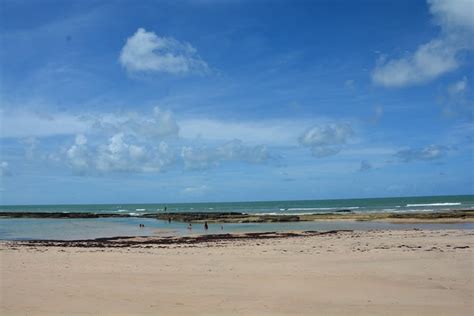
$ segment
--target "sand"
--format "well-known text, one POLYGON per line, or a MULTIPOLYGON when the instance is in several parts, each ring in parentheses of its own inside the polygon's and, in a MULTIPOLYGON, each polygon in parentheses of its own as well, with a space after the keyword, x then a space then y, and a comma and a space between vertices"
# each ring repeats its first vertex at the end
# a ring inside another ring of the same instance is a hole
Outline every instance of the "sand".
POLYGON ((474 277, 473 260, 474 232, 467 230, 447 230, 427 231, 398 231, 343 232, 331 235, 260 240, 237 240, 218 243, 200 243, 192 245, 176 245, 130 248, 26 247, 4 242, 0 244, 0 314, 5 315, 291 315, 473 315, 474 277))

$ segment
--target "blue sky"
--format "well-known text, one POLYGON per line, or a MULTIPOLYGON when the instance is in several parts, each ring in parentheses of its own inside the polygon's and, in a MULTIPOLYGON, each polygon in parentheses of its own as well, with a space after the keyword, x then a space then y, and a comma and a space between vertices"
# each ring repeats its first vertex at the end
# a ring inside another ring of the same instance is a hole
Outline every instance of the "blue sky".
POLYGON ((378 1, 16 1, 3 0, 0 5, 0 203, 7 204, 174 202, 309 199, 456 194, 473 194, 473 66, 474 4, 473 0, 378 1))

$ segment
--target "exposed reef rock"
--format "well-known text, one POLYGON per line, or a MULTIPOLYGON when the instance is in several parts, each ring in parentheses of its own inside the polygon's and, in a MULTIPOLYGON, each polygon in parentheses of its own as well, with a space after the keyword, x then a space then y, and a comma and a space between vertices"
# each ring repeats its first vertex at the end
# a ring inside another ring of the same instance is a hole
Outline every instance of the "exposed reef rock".
POLYGON ((110 218, 131 217, 133 216, 128 214, 108 213, 103 213, 81 212, 0 212, 0 218, 39 218, 62 219, 70 219, 93 218, 110 218))
POLYGON ((314 231, 294 232, 263 232, 235 234, 216 234, 192 236, 178 237, 120 237, 102 238, 83 240, 42 240, 12 241, 7 244, 11 246, 40 247, 56 247, 107 248, 122 248, 126 247, 139 248, 149 248, 155 246, 178 245, 192 245, 202 243, 217 243, 238 240, 254 240, 283 238, 313 236, 320 235, 330 235, 337 234, 341 232, 352 232, 352 230, 332 230, 323 232, 314 231))
POLYGON ((74 212, 0 212, 0 218, 37 218, 60 219, 114 218, 152 218, 162 220, 169 220, 183 222, 202 222, 206 221, 212 223, 254 223, 277 222, 317 221, 330 220, 380 221, 389 221, 394 223, 407 221, 426 222, 474 222, 474 210, 470 209, 462 210, 454 210, 435 212, 386 213, 385 212, 355 213, 349 210, 344 209, 330 213, 319 213, 300 215, 267 215, 249 214, 237 212, 168 212, 136 214, 110 213, 74 212))
POLYGON ((258 215, 233 212, 214 212, 195 212, 191 213, 185 212, 187 213, 160 213, 154 216, 159 219, 167 220, 170 219, 174 221, 191 222, 200 222, 204 221, 226 223, 249 223, 278 222, 295 222, 300 221, 300 217, 293 215, 258 215))

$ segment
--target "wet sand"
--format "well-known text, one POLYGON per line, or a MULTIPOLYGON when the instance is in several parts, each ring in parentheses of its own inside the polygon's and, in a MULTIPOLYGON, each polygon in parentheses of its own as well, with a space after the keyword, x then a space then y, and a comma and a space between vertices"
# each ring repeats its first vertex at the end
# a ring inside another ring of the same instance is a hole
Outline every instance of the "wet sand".
POLYGON ((0 242, 0 314, 6 315, 215 315, 469 315, 473 313, 474 279, 473 259, 474 235, 473 230, 385 231, 344 232, 290 236, 235 238, 187 242, 127 244, 122 247, 101 246, 83 247, 79 244, 60 244, 8 242, 0 242))

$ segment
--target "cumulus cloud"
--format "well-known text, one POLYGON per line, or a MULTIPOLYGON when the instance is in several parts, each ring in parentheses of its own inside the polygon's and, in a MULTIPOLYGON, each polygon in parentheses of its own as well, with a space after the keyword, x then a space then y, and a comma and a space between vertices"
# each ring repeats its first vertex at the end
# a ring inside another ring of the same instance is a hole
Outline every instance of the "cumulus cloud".
POLYGON ((253 146, 247 146, 240 140, 233 140, 222 145, 212 148, 203 147, 199 148, 184 146, 181 151, 181 156, 183 160, 185 168, 191 170, 202 170, 217 166, 224 161, 240 161, 257 164, 267 162, 271 157, 266 146, 261 145, 253 146))
POLYGON ((87 138, 81 134, 76 136, 74 144, 69 148, 68 148, 66 152, 66 156, 71 167, 80 172, 87 172, 91 163, 92 163, 92 158, 86 145, 87 143, 87 138))
MULTIPOLYGON (((430 5, 430 11, 434 16, 438 24, 440 24, 444 32, 465 31, 472 31, 474 28, 474 21, 473 16, 474 4, 474 0, 428 0, 428 4, 430 5)), ((452 34, 453 37, 456 34, 452 34)))
MULTIPOLYGON (((245 143, 241 140, 224 141, 222 137, 212 138, 199 138, 199 131, 196 121, 193 128, 189 129, 184 138, 180 138, 180 129, 171 112, 155 107, 151 116, 137 113, 107 114, 84 116, 80 119, 89 123, 89 128, 83 133, 76 134, 75 140, 60 153, 57 157, 64 157, 66 162, 76 173, 84 175, 117 172, 160 172, 169 169, 179 161, 183 162, 185 169, 192 170, 202 170, 217 166, 224 162, 237 161, 254 164, 264 163, 272 157, 265 145, 254 145, 245 143), (182 144, 196 138, 219 145, 211 147, 199 146, 183 146, 182 144), (180 155, 175 154, 180 151, 180 155)), ((231 129, 250 137, 250 131, 263 130, 270 134, 267 126, 261 127, 250 127, 244 124, 231 129)), ((222 126, 224 136, 230 134, 225 131, 225 122, 215 123, 211 126, 222 126)), ((208 136, 209 126, 204 126, 205 136, 208 136)), ((62 159, 54 159, 56 163, 62 159)))
POLYGON ((399 151, 394 155, 404 162, 419 161, 424 161, 435 160, 444 157, 449 150, 449 148, 445 146, 435 145, 430 145, 423 148, 405 149, 399 151))
POLYGON ((107 114, 99 116, 95 116, 91 120, 91 127, 97 131, 103 133, 113 134, 122 133, 141 138, 153 138, 174 137, 178 136, 179 131, 179 127, 171 112, 166 110, 163 110, 158 107, 154 107, 153 110, 152 115, 145 115, 132 112, 119 115, 115 114, 107 114))
POLYGON ((442 75, 458 68, 461 62, 459 56, 461 52, 473 49, 472 40, 472 36, 474 36, 474 25, 472 15, 474 8, 474 0, 461 0, 457 1, 447 0, 429 0, 430 11, 433 16, 435 21, 441 28, 441 32, 439 36, 419 46, 414 53, 408 55, 398 59, 387 59, 385 56, 379 59, 375 68, 372 73, 372 78, 374 83, 388 87, 400 87, 409 85, 420 84, 430 81, 442 75))
POLYGON ((380 58, 372 75, 374 82, 380 85, 391 87, 399 87, 414 84, 418 84, 430 81, 445 73, 456 69, 459 65, 456 55, 458 51, 455 47, 448 44, 441 40, 433 40, 426 44, 420 46, 414 54, 400 59, 390 60, 384 58, 380 58))
POLYGON ((4 161, 1 161, 0 164, 0 176, 10 176, 11 174, 11 173, 8 162, 4 161))
POLYGON ((198 73, 203 73, 209 70, 207 63, 200 58, 195 48, 189 43, 177 41, 176 39, 169 37, 159 37, 153 32, 147 32, 144 28, 139 28, 136 33, 129 37, 121 51, 119 59, 122 66, 129 72, 157 72, 175 74, 198 73))
POLYGON ((341 146, 347 143, 354 134, 351 125, 344 123, 328 123, 315 126, 307 130, 299 139, 300 145, 310 148, 314 157, 321 158, 337 154, 341 150, 341 146))
POLYGON ((94 146, 88 144, 87 138, 83 135, 77 135, 74 143, 66 152, 69 165, 80 174, 92 173, 125 172, 158 172, 162 171, 167 167, 174 163, 175 155, 166 142, 162 141, 156 146, 149 146, 132 143, 133 138, 128 141, 123 133, 119 133, 110 137, 106 143, 100 143, 94 146))
POLYGON ((65 149, 64 153, 68 165, 76 172, 80 174, 88 174, 118 172, 159 172, 165 170, 174 163, 176 155, 165 140, 178 137, 179 128, 171 112, 155 107, 151 116, 134 112, 118 114, 106 114, 82 117, 81 119, 89 124, 87 132, 77 134, 74 143, 65 149))
POLYGON ((128 143, 124 139, 124 134, 116 134, 110 138, 108 144, 100 146, 98 150, 98 155, 96 165, 97 169, 104 172, 113 171, 129 171, 152 172, 157 172, 162 171, 165 167, 173 162, 174 158, 174 154, 171 152, 167 143, 162 140, 156 148, 145 148, 147 147, 128 143))

